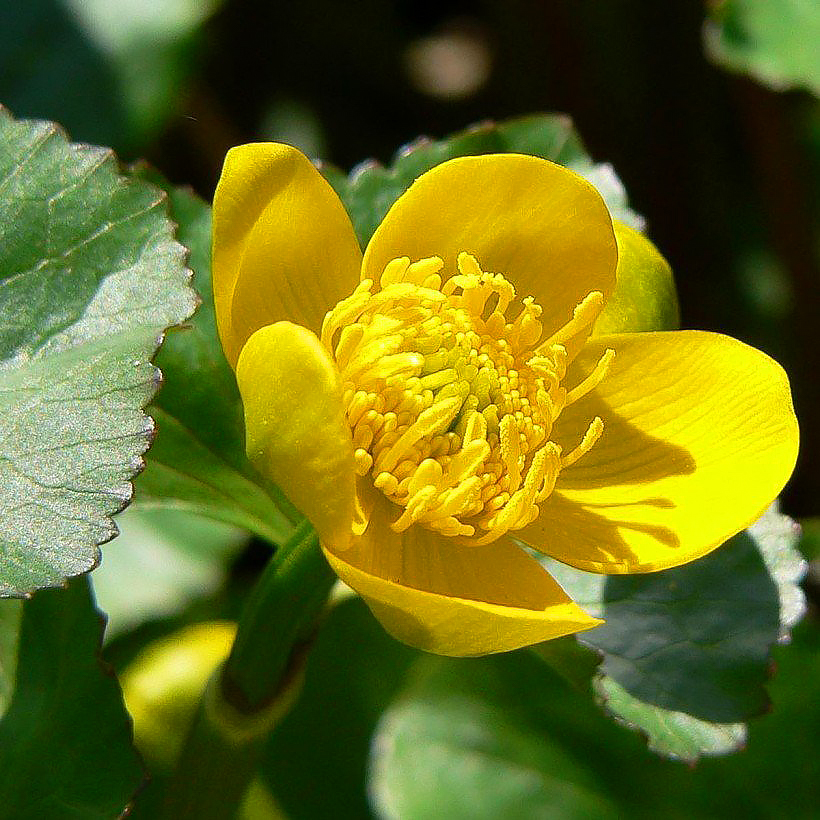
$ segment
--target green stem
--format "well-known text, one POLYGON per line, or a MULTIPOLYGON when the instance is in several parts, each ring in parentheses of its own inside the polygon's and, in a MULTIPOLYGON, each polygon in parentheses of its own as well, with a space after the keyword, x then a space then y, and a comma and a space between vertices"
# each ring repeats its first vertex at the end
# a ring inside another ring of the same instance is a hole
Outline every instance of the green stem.
POLYGON ((308 523, 303 521, 288 542, 277 550, 250 596, 239 623, 236 638, 228 660, 211 681, 200 705, 168 793, 165 816, 170 819, 225 820, 234 817, 254 773, 269 732, 287 710, 298 688, 306 647, 335 579, 319 547, 317 536, 308 523))

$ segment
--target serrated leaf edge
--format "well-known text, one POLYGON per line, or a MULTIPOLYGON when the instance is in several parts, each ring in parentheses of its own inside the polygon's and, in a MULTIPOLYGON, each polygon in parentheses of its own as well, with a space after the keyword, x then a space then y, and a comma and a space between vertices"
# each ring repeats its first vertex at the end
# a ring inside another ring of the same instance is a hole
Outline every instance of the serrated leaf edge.
MULTIPOLYGON (((132 502, 134 495, 134 480, 146 468, 145 455, 153 442, 156 431, 155 421, 146 411, 164 382, 162 372, 153 362, 170 328, 183 328, 201 304, 201 299, 193 286, 193 272, 187 263, 191 252, 176 239, 177 223, 171 219, 169 197, 164 190, 148 181, 140 180, 140 184, 155 193, 157 205, 162 207, 169 227, 169 252, 173 251, 179 254, 183 264, 183 273, 192 303, 190 311, 176 322, 159 332, 149 350, 148 360, 153 366, 152 387, 146 400, 139 404, 146 427, 143 449, 127 468, 129 491, 114 508, 104 514, 103 522, 109 535, 95 544, 96 554, 90 566, 82 572, 56 582, 21 590, 0 590, 0 598, 30 598, 38 589, 65 588, 70 578, 89 573, 99 566, 102 556, 100 547, 114 539, 120 533, 114 517, 121 512, 132 502)), ((96 168, 111 160, 114 172, 121 181, 129 179, 128 167, 121 163, 113 149, 80 142, 73 142, 64 128, 58 123, 47 120, 26 118, 16 119, 5 105, 0 104, 0 119, 44 129, 44 139, 55 136, 64 141, 72 152, 78 155, 97 155, 99 161, 96 168)))

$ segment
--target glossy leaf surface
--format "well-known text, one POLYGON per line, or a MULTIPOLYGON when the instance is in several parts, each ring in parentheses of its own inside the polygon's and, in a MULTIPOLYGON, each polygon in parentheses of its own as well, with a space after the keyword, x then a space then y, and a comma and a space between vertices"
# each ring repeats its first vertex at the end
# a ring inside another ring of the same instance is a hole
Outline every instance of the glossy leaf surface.
POLYGON ((189 284, 183 249, 174 239, 164 196, 156 187, 122 177, 109 151, 70 144, 54 124, 16 121, 0 109, 0 595, 20 595, 40 587, 55 585, 96 565, 99 545, 117 534, 110 517, 131 500, 131 480, 142 466, 141 456, 150 443, 154 425, 142 410, 157 389, 159 374, 150 361, 167 327, 187 319, 197 304, 189 284))

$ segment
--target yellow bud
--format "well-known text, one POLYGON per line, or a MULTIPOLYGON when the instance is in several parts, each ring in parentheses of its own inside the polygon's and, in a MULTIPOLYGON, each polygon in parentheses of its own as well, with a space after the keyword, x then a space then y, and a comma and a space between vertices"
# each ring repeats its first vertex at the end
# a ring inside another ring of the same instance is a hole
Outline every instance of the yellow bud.
POLYGON ((151 768, 170 769, 175 763, 200 698, 208 681, 218 666, 227 659, 236 631, 236 624, 229 622, 208 622, 189 626, 146 647, 131 663, 120 676, 125 703, 134 723, 135 743, 151 768))

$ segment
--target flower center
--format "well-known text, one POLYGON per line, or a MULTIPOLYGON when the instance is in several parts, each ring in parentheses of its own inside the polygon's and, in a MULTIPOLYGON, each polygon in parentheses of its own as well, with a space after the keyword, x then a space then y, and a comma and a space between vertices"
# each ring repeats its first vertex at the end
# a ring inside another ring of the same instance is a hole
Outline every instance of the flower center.
POLYGON ((567 343, 586 331, 599 315, 604 300, 599 292, 591 292, 576 308, 572 319, 550 338, 542 342, 541 308, 528 296, 513 321, 506 314, 516 292, 502 275, 483 272, 475 258, 463 252, 458 257, 458 273, 442 282, 443 261, 436 256, 412 263, 404 256, 388 263, 376 291, 372 280, 363 280, 353 293, 327 314, 322 329, 322 342, 334 356, 341 375, 346 414, 353 436, 357 474, 372 477, 373 485, 401 509, 391 527, 399 533, 415 523, 471 544, 489 543, 508 531, 523 528, 539 515, 538 504, 550 496, 561 469, 575 462, 595 444, 604 429, 600 417, 593 420, 575 448, 567 454, 549 436, 563 408, 585 395, 601 381, 615 352, 608 349, 591 374, 569 393, 562 385, 568 362, 567 343))

